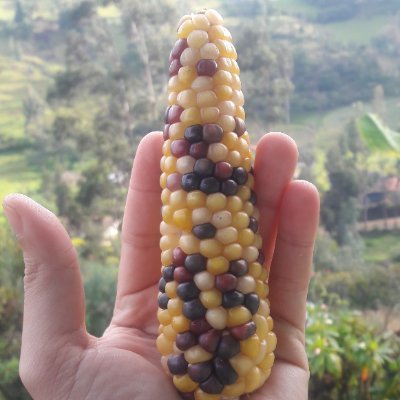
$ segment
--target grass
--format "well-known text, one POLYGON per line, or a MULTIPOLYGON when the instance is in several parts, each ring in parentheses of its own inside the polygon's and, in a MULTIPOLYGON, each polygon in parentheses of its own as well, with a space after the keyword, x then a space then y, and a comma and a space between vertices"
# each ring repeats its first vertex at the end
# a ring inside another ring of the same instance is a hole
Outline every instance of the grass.
POLYGON ((399 236, 399 232, 384 233, 380 232, 374 232, 367 234, 363 235, 364 244, 365 246, 364 257, 366 262, 373 263, 381 263, 390 262, 396 258, 396 260, 400 259, 399 236))

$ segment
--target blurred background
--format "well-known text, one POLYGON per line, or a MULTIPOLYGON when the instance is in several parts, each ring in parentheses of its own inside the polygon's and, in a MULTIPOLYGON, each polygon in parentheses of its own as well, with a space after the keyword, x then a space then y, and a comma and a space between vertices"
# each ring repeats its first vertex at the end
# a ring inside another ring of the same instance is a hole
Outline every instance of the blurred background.
MULTIPOLYGON (((296 177, 310 180, 318 186, 322 202, 321 220, 314 260, 314 273, 310 288, 307 345, 311 371, 310 400, 365 399, 395 400, 400 398, 400 155, 400 73, 400 0, 217 0, 213 1, 147 0, 0 0, 0 198, 15 190, 30 195, 60 216, 80 254, 86 293, 88 330, 101 336, 112 312, 119 252, 119 232, 132 159, 138 142, 146 132, 161 129, 166 101, 167 67, 169 51, 175 40, 175 25, 180 16, 200 7, 213 7, 220 11, 233 35, 238 52, 246 100, 247 124, 254 144, 263 132, 277 130, 290 134, 298 143, 301 155, 296 177)), ((1 213, 0 218, 0 400, 30 399, 18 379, 18 363, 21 333, 23 264, 19 250, 1 213)))

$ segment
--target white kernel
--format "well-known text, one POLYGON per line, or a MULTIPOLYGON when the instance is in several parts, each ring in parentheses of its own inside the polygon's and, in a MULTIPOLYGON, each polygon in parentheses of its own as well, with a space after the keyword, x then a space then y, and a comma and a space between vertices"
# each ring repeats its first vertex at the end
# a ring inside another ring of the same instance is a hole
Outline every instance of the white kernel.
POLYGON ((188 35, 187 42, 189 47, 192 48, 200 49, 204 44, 208 42, 208 33, 202 30, 194 30, 188 35))
POLYGON ((184 357, 187 362, 192 364, 207 361, 213 358, 213 354, 208 352, 201 347, 200 345, 197 345, 190 348, 184 352, 184 357))
POLYGON ((236 242, 238 239, 238 233, 237 229, 231 226, 227 226, 229 227, 222 228, 217 230, 217 232, 215 236, 215 238, 223 244, 227 245, 236 242))
POLYGON ((223 101, 217 104, 220 111, 220 114, 223 115, 233 116, 235 115, 236 107, 235 103, 232 101, 223 101))
POLYGON ((245 247, 243 250, 243 258, 248 262, 253 262, 257 260, 259 252, 257 248, 254 246, 248 246, 250 247, 245 247))
POLYGON ((195 163, 195 159, 193 157, 189 156, 184 156, 177 159, 176 166, 177 172, 184 174, 192 172, 195 163))
POLYGON ((211 161, 215 162, 224 161, 228 154, 228 149, 224 144, 220 143, 213 143, 211 144, 210 144, 208 149, 207 156, 211 161))
POLYGON ((190 254, 197 253, 200 251, 200 242, 194 235, 190 234, 184 234, 180 237, 179 242, 179 246, 186 254, 190 254))
POLYGON ((178 31, 182 24, 186 21, 191 19, 191 16, 189 15, 185 15, 181 17, 178 23, 176 28, 177 30, 178 31))
POLYGON ((193 14, 192 17, 192 19, 195 29, 199 29, 207 31, 210 26, 210 22, 207 17, 203 14, 193 14))
POLYGON ((233 167, 237 167, 241 166, 241 162, 242 160, 241 155, 238 151, 234 150, 232 151, 231 151, 227 157, 226 161, 232 165, 233 167))
POLYGON ((214 275, 213 275, 207 271, 203 271, 196 274, 195 274, 194 278, 193 278, 196 285, 201 291, 208 290, 212 289, 214 286, 214 275))
POLYGON ((240 90, 241 88, 241 82, 238 74, 232 74, 232 88, 236 90, 240 90))
POLYGON ((207 123, 216 123, 218 120, 220 113, 220 111, 218 107, 204 107, 200 109, 201 120, 202 118, 202 123, 206 124, 207 123))
POLYGON ((238 277, 236 289, 244 294, 250 293, 254 292, 256 287, 256 283, 253 277, 249 275, 238 277))
POLYGON ((227 312, 224 308, 220 307, 219 307, 207 310, 206 315, 205 317, 207 321, 214 329, 218 329, 222 330, 226 327, 227 317, 227 312))
POLYGON ((197 105, 200 107, 209 107, 214 106, 218 103, 218 99, 214 91, 212 90, 207 90, 197 93, 197 105))
POLYGON ((268 302, 263 299, 261 299, 259 308, 258 313, 259 314, 264 317, 266 318, 267 317, 270 315, 270 308, 268 302))
POLYGON ((209 20, 211 25, 220 25, 223 23, 223 19, 222 17, 216 10, 212 9, 208 9, 207 11, 206 9, 205 15, 208 19, 209 20))
POLYGON ((244 104, 244 99, 243 92, 240 90, 233 90, 232 96, 232 100, 235 104, 237 106, 243 106, 244 104))
POLYGON ((193 80, 191 87, 197 92, 201 92, 207 90, 212 90, 214 85, 213 84, 213 79, 210 77, 203 76, 199 76, 193 80))
POLYGON ((178 104, 182 106, 184 108, 188 108, 196 106, 196 94, 193 89, 188 89, 180 92, 177 96, 177 100, 178 104))
POLYGON ((184 128, 182 123, 178 122, 170 125, 169 130, 170 139, 173 140, 182 139, 184 136, 184 128))
POLYGON ((202 208, 197 208, 192 211, 192 219, 193 225, 197 225, 211 222, 212 217, 212 213, 209 209, 205 207, 200 207, 202 208))
POLYGON ((212 219, 211 221, 214 226, 218 229, 226 227, 230 225, 232 221, 232 216, 230 212, 225 210, 224 211, 220 211, 213 214, 212 219))
POLYGON ((187 47, 189 48, 184 49, 180 57, 180 62, 182 66, 196 66, 198 62, 200 59, 200 53, 199 49, 195 48, 187 47))
POLYGON ((218 125, 220 125, 224 132, 232 132, 235 128, 235 121, 233 116, 227 115, 221 115, 218 121, 218 125))
POLYGON ((160 233, 163 235, 173 234, 178 235, 182 231, 173 225, 165 223, 167 222, 162 221, 160 225, 160 233))
POLYGON ((213 43, 206 43, 201 47, 200 52, 201 59, 209 59, 216 60, 219 56, 219 50, 217 46, 213 43))

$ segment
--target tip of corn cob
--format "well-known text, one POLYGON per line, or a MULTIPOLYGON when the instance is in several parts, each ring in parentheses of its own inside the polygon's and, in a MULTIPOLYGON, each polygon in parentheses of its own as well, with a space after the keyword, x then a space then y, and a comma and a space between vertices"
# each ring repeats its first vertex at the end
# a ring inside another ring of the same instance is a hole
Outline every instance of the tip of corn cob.
POLYGON ((162 265, 158 302, 159 335, 156 344, 162 356, 161 362, 183 399, 206 400, 233 400, 262 386, 270 374, 273 362, 276 339, 269 311, 267 273, 263 266, 262 241, 258 228, 259 213, 257 208, 249 137, 245 123, 244 101, 237 62, 237 55, 230 32, 223 25, 223 18, 216 10, 206 9, 197 13, 183 16, 177 24, 177 40, 170 54, 168 107, 165 114, 164 140, 160 182, 162 189, 161 257, 162 265))

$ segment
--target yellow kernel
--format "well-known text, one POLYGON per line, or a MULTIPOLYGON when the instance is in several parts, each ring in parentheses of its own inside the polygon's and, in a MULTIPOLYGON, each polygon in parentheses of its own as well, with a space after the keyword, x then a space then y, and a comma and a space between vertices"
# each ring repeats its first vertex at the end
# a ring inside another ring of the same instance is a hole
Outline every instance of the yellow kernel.
POLYGON ((227 115, 220 115, 219 119, 218 120, 218 126, 219 124, 225 133, 232 132, 235 128, 235 122, 234 117, 227 115))
POLYGON ((243 157, 249 155, 249 146, 247 142, 242 138, 240 137, 237 142, 236 150, 240 152, 241 153, 243 157))
POLYGON ((255 322, 256 326, 256 333, 257 335, 261 340, 266 338, 266 336, 269 331, 267 321, 265 317, 259 314, 255 314, 253 317, 253 321, 255 322))
POLYGON ((177 97, 178 93, 173 91, 168 94, 168 105, 170 106, 176 104, 177 104, 177 97))
POLYGON ((183 301, 180 298, 175 297, 170 299, 167 306, 168 308, 168 310, 171 316, 177 316, 182 314, 183 301))
POLYGON ((192 210, 192 222, 194 226, 205 223, 209 223, 211 221, 212 217, 212 213, 208 208, 204 207, 192 210))
POLYGON ((232 95, 232 89, 230 86, 226 85, 219 85, 214 88, 215 93, 219 100, 219 101, 230 100, 230 99, 232 95))
POLYGON ((160 324, 167 325, 171 322, 171 315, 170 315, 168 310, 166 310, 158 309, 157 314, 158 322, 159 320, 160 324))
MULTIPOLYGON (((180 62, 182 66, 186 66, 195 67, 200 59, 200 51, 196 48, 189 47, 189 48, 184 49, 180 57, 180 62)), ((188 82, 187 81, 186 85, 181 81, 180 81, 182 86, 185 88, 188 84, 188 82)))
POLYGON ((251 169, 252 165, 252 160, 250 156, 248 157, 246 157, 243 161, 243 165, 247 172, 248 170, 248 173, 251 169))
POLYGON ((244 120, 245 120, 245 111, 243 107, 239 106, 237 106, 236 109, 236 116, 241 119, 244 120))
POLYGON ((200 113, 202 121, 203 124, 208 123, 216 123, 218 120, 220 113, 220 111, 218 107, 203 107, 205 108, 201 108, 200 113))
POLYGON ((266 293, 267 293, 265 285, 262 280, 257 280, 256 282, 255 291, 258 295, 262 299, 266 297, 266 293))
POLYGON ((242 252, 242 246, 238 243, 233 243, 225 246, 222 254, 225 257, 230 261, 232 261, 241 258, 242 252))
POLYGON ((222 247, 218 240, 214 239, 206 239, 200 241, 200 252, 204 257, 209 258, 215 257, 221 255, 222 249, 222 247))
POLYGON ((264 359, 266 354, 267 346, 267 341, 264 339, 263 341, 260 337, 260 345, 258 354, 255 356, 254 361, 256 365, 259 365, 264 359))
POLYGON ((263 268, 261 274, 259 278, 262 282, 265 282, 268 276, 268 270, 265 268, 263 268))
POLYGON ((220 57, 232 57, 233 53, 229 42, 225 40, 219 39, 215 39, 217 40, 213 40, 213 41, 217 47, 218 48, 220 57))
POLYGON ((241 88, 241 83, 239 75, 237 73, 233 73, 232 76, 232 88, 238 90, 242 89, 241 88))
POLYGON ((187 194, 187 206, 191 209, 202 207, 206 204, 207 195, 204 193, 200 191, 192 191, 187 194))
POLYGON ((180 238, 179 243, 179 247, 187 254, 189 254, 198 253, 200 249, 200 241, 194 235, 190 234, 183 234, 180 238))
POLYGON ((220 395, 215 395, 207 393, 206 393, 199 388, 195 392, 195 399, 198 400, 219 400, 221 399, 220 395))
POLYGON ((214 288, 214 289, 203 291, 200 293, 199 298, 204 307, 208 309, 215 308, 221 305, 222 299, 222 295, 220 291, 214 288))
POLYGON ((209 145, 208 149, 207 156, 211 161, 215 162, 224 161, 228 155, 228 149, 224 144, 220 143, 213 143, 209 145))
POLYGON ((277 340, 276 336, 274 332, 270 331, 270 333, 269 331, 266 337, 267 345, 267 347, 266 352, 269 353, 273 352, 275 349, 277 344, 277 340))
POLYGON ((161 254, 161 261, 162 265, 166 266, 171 264, 172 262, 173 257, 172 253, 172 249, 167 249, 169 250, 162 251, 161 254))
POLYGON ((175 124, 171 124, 169 128, 169 133, 171 140, 173 140, 182 139, 184 136, 184 131, 185 129, 182 123, 173 123, 175 124))
POLYGON ((203 30, 207 31, 208 30, 210 26, 210 22, 207 17, 203 14, 193 14, 192 17, 193 24, 195 28, 196 29, 203 30))
POLYGON ((249 224, 250 220, 248 214, 247 214, 244 212, 240 211, 232 214, 232 225, 239 230, 242 229, 247 228, 249 224))
POLYGON ((226 327, 227 317, 227 311, 222 307, 217 307, 212 309, 208 309, 205 317, 207 321, 214 329, 218 329, 221 330, 225 328, 226 327))
POLYGON ((233 167, 237 167, 241 166, 242 159, 240 154, 238 151, 234 150, 230 152, 229 153, 227 156, 226 161, 232 165, 233 167))
POLYGON ((233 102, 229 100, 225 100, 218 103, 218 107, 220 111, 221 114, 230 116, 234 116, 235 112, 235 106, 233 102))
POLYGON ((214 74, 213 78, 215 85, 226 85, 230 86, 232 83, 232 75, 230 72, 223 70, 216 70, 218 71, 214 74))
POLYGON ((187 193, 183 190, 179 190, 172 192, 170 196, 170 205, 174 210, 180 209, 186 207, 186 201, 187 193))
POLYGON ((162 204, 165 205, 169 202, 169 200, 171 193, 168 189, 167 190, 166 188, 162 190, 161 197, 162 204))
POLYGON ((187 39, 188 47, 193 48, 200 49, 204 44, 208 42, 208 35, 206 31, 202 30, 194 30, 188 35, 187 39))
POLYGON ((225 210, 220 211, 216 212, 212 215, 211 223, 218 229, 220 229, 226 227, 230 225, 232 221, 232 216, 230 212, 225 210))
POLYGON ((267 318, 266 316, 266 320, 268 325, 268 329, 270 332, 273 328, 273 321, 271 317, 269 315, 267 318))
MULTIPOLYGON (((268 319, 268 318, 270 314, 270 309, 269 304, 265 299, 261 299, 259 308, 258 313, 262 316, 264 316, 267 320, 268 324, 270 324, 270 322, 268 319)), ((271 328, 268 330, 272 330, 272 326, 271 328)), ((272 322, 272 319, 271 320, 272 322)))
POLYGON ((176 30, 178 31, 180 27, 185 21, 190 20, 191 20, 191 16, 189 15, 185 15, 181 17, 177 25, 176 30))
POLYGON ((223 19, 222 17, 216 10, 212 9, 208 9, 205 11, 205 15, 208 19, 209 20, 211 25, 220 25, 223 23, 223 19))
POLYGON ((225 209, 227 201, 227 197, 224 194, 220 193, 215 193, 208 195, 206 201, 206 206, 211 212, 215 212, 220 211, 225 209))
POLYGON ((161 334, 157 337, 156 342, 156 346, 159 352, 163 355, 167 355, 172 353, 173 349, 173 341, 172 341, 165 336, 164 334, 161 334))
POLYGON ((182 39, 187 38, 188 38, 189 34, 195 29, 195 26, 192 20, 190 19, 188 19, 184 21, 180 26, 177 33, 178 37, 182 39))
POLYGON ((176 158, 172 156, 169 156, 164 158, 163 169, 167 174, 170 174, 176 171, 176 158))
MULTIPOLYGON (((243 106, 244 104, 244 99, 243 92, 240 90, 233 90, 232 97, 232 99, 236 105, 237 106, 243 106)), ((249 143, 248 139, 248 136, 247 138, 242 138, 247 142, 245 143, 249 143)))
POLYGON ((254 207, 252 203, 248 201, 247 201, 244 206, 243 211, 247 213, 248 215, 252 215, 254 210, 254 207))
POLYGON ((198 77, 194 79, 191 85, 192 88, 197 92, 199 92, 207 90, 212 90, 214 85, 213 83, 213 79, 211 77, 203 76, 198 76, 198 77))
POLYGON ((225 134, 224 132, 223 138, 221 142, 222 143, 227 146, 227 147, 229 150, 233 150, 235 148, 237 140, 238 140, 237 134, 233 132, 226 132, 225 134))
POLYGON ((174 375, 173 378, 173 382, 175 386, 179 391, 184 392, 191 392, 195 390, 198 386, 198 383, 194 382, 189 376, 190 375, 184 374, 186 375, 174 375))
POLYGON ((229 31, 225 27, 221 25, 216 25, 218 26, 211 26, 209 30, 209 39, 214 42, 220 40, 232 40, 232 37, 229 31))
POLYGON ((262 268, 261 264, 258 262, 253 262, 249 264, 249 269, 248 273, 254 278, 256 279, 259 278, 260 274, 261 274, 262 268))
POLYGON ((246 183, 246 186, 250 188, 251 190, 254 186, 254 182, 255 184, 254 177, 252 174, 248 174, 248 179, 246 183))
POLYGON ((160 185, 162 189, 165 189, 167 185, 167 175, 166 173, 162 173, 160 177, 160 185))
MULTIPOLYGON (((217 66, 219 70, 223 70, 226 71, 231 72, 232 68, 232 60, 229 58, 220 56, 216 61, 217 61, 217 66)), ((232 83, 233 85, 233 81, 232 79, 232 83)))
POLYGON ((245 383, 244 379, 240 378, 233 384, 225 386, 221 394, 224 396, 231 397, 238 397, 245 392, 245 383))
POLYGON ((185 89, 186 88, 184 84, 180 81, 177 75, 175 75, 170 78, 168 82, 168 91, 171 92, 179 92, 185 89))
POLYGON ((201 347, 200 345, 197 345, 190 348, 184 352, 184 356, 187 362, 192 364, 194 363, 198 363, 210 360, 212 357, 213 359, 213 354, 208 352, 201 347))
POLYGON ((228 327, 232 327, 243 324, 251 320, 252 316, 250 312, 246 307, 242 306, 237 306, 239 307, 234 307, 227 310, 227 325, 228 327))
POLYGON ((168 205, 164 205, 163 207, 162 205, 162 212, 161 210, 163 221, 164 221, 169 224, 171 224, 173 221, 173 212, 174 214, 173 208, 168 205))
POLYGON ((250 370, 254 367, 254 362, 248 357, 240 353, 235 356, 229 359, 230 363, 232 367, 240 377, 245 376, 247 375, 250 370))
POLYGON ((170 281, 172 282, 167 282, 165 288, 165 292, 168 296, 171 299, 176 297, 176 295, 177 283, 174 281, 170 281))
POLYGON ((174 329, 176 332, 181 333, 189 330, 190 328, 190 320, 188 319, 183 315, 180 315, 172 317, 172 321, 171 324, 174 329))
POLYGON ((179 228, 185 230, 191 230, 192 226, 191 219, 191 211, 187 209, 181 209, 176 211, 175 211, 173 215, 173 223, 179 228))
POLYGON ((262 373, 260 369, 256 366, 252 367, 254 368, 251 368, 247 375, 245 379, 246 392, 252 392, 261 386, 262 382, 262 373))
POLYGON ((179 242, 179 237, 176 236, 178 235, 174 235, 170 234, 172 235, 163 235, 160 239, 160 249, 163 251, 169 249, 171 249, 177 246, 179 242))
POLYGON ((248 246, 252 244, 254 240, 254 233, 251 229, 247 228, 246 229, 240 230, 238 239, 239 243, 243 246, 248 246))
POLYGON ((172 326, 173 325, 168 325, 164 327, 163 332, 166 337, 170 340, 173 341, 175 341, 177 334, 177 333, 172 326))
POLYGON ((246 132, 241 136, 248 144, 250 143, 250 139, 249 134, 250 133, 246 132))
POLYGON ((177 99, 178 104, 182 106, 184 108, 188 108, 196 106, 196 94, 193 89, 187 89, 182 91, 178 94, 177 99))
POLYGON ((216 60, 219 56, 219 51, 217 47, 214 43, 205 43, 200 50, 200 53, 201 59, 207 59, 216 60))
POLYGON ((228 271, 229 269, 229 264, 228 260, 224 257, 220 256, 216 257, 207 259, 207 271, 214 275, 217 275, 222 274, 228 271))
POLYGON ((215 106, 218 102, 218 100, 216 94, 211 90, 207 90, 202 92, 197 93, 197 105, 200 107, 204 107, 215 106))
POLYGON ((231 243, 235 243, 237 241, 238 237, 238 233, 237 229, 231 226, 228 227, 220 229, 218 229, 215 238, 222 243, 222 244, 227 245, 231 243))
POLYGON ((236 196, 229 196, 228 199, 226 207, 229 212, 233 213, 237 212, 241 210, 243 206, 243 203, 240 197, 235 195, 236 196))
POLYGON ((254 334, 247 339, 240 342, 240 346, 241 352, 245 355, 246 355, 252 359, 255 359, 259 353, 261 346, 260 338, 255 334, 254 334))
POLYGON ((180 117, 181 121, 187 126, 193 125, 202 123, 201 122, 201 117, 199 109, 196 107, 190 107, 192 108, 185 109, 182 113, 180 117))
POLYGON ((183 66, 179 69, 178 73, 178 77, 182 84, 186 85, 190 85, 197 76, 197 74, 195 66, 191 66, 187 65, 188 66, 183 66))
POLYGON ((241 186, 238 191, 237 195, 245 202, 250 199, 251 194, 251 190, 246 186, 241 186))
POLYGON ((275 358, 275 357, 274 353, 267 353, 261 363, 259 365, 260 368, 265 372, 270 369, 273 365, 275 358))

